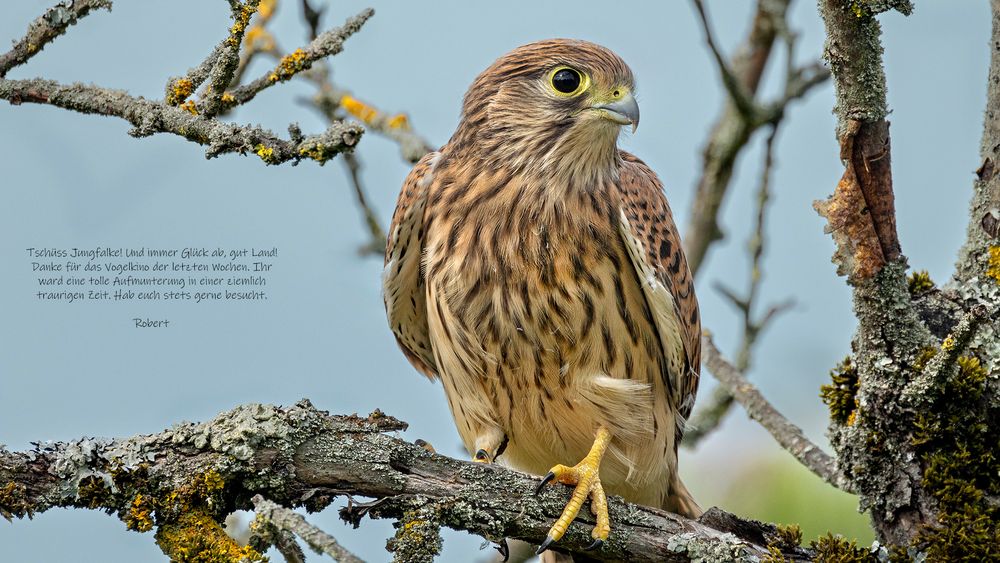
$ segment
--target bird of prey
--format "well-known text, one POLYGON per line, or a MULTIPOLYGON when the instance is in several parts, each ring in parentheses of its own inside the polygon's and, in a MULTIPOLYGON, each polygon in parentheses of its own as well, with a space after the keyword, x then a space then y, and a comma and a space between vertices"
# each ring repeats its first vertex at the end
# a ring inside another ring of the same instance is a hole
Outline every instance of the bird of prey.
POLYGON ((540 487, 553 480, 575 486, 571 499, 538 552, 560 539, 589 496, 596 519, 592 549, 600 546, 610 531, 605 491, 632 501, 695 517, 702 513, 677 474, 677 447, 696 394, 700 364, 700 317, 692 279, 662 185, 649 166, 616 146, 621 127, 640 123, 633 74, 623 60, 607 48, 581 40, 553 39, 524 45, 498 59, 477 77, 465 95, 460 123, 447 145, 419 160, 403 184, 388 235, 383 281, 384 299, 390 327, 409 361, 430 379, 441 379, 460 436, 475 462, 497 461, 545 477, 540 487))

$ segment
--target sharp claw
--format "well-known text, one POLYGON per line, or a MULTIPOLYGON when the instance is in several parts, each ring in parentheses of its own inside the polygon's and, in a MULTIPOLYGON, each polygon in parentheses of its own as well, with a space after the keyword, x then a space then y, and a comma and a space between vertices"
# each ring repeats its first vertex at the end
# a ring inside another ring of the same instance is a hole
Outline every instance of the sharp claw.
POLYGON ((536 489, 534 494, 536 495, 540 493, 543 487, 553 480, 555 479, 555 472, 550 471, 543 479, 539 484, 536 489))
POLYGON ((487 451, 483 449, 479 449, 474 456, 476 461, 485 462, 489 462, 489 455, 487 451))
POLYGON ((594 542, 585 548, 583 549, 586 551, 592 551, 600 549, 603 545, 604 541, 601 539, 595 539, 594 542))
POLYGON ((507 538, 503 538, 501 542, 494 546, 497 551, 503 556, 502 563, 506 563, 509 559, 510 552, 508 543, 507 538))
POLYGON ((548 549, 554 541, 554 540, 551 536, 547 536, 545 540, 539 547, 536 551, 534 555, 540 555, 548 549))

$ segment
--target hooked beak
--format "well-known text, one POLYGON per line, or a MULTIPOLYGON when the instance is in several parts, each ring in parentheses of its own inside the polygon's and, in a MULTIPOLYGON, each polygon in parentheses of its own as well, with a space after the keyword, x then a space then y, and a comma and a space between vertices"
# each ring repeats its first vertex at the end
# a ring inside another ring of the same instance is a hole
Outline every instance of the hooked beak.
POLYGON ((626 92, 621 98, 613 102, 596 104, 591 109, 600 110, 605 118, 621 125, 627 125, 631 124, 633 134, 638 126, 640 115, 638 104, 630 92, 626 92))

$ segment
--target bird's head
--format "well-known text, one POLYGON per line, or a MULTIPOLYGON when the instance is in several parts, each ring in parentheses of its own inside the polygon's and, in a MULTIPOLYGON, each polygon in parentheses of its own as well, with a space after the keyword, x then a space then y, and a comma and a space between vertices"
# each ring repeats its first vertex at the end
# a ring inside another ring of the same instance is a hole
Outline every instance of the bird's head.
POLYGON ((639 109, 634 96, 634 80, 631 70, 619 56, 602 46, 579 40, 554 39, 524 45, 503 56, 480 74, 470 87, 464 99, 462 121, 454 138, 496 158, 502 158, 523 164, 585 158, 602 160, 615 157, 617 139, 622 126, 630 126, 633 132, 639 123, 639 109))

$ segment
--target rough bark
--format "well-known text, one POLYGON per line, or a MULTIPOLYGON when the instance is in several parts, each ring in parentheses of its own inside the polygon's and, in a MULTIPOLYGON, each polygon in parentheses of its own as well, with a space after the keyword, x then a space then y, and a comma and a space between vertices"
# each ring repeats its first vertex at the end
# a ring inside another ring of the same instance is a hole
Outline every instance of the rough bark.
MULTIPOLYGON (((829 221, 828 229, 836 244, 835 262, 852 287, 858 329, 853 342, 853 358, 840 369, 839 380, 854 382, 838 390, 836 384, 823 393, 847 395, 839 398, 847 411, 835 412, 829 431, 841 469, 858 495, 862 509, 869 510, 879 539, 884 543, 932 550, 951 540, 929 540, 934 530, 951 529, 971 537, 979 535, 944 512, 945 495, 936 483, 938 467, 952 463, 954 451, 926 445, 951 431, 946 425, 989 424, 991 408, 977 399, 997 389, 979 379, 979 364, 967 354, 977 353, 984 363, 995 362, 997 341, 992 339, 993 352, 976 347, 977 326, 996 309, 959 296, 964 288, 926 291, 919 297, 906 280, 906 258, 902 255, 896 230, 885 76, 882 67, 878 13, 891 9, 909 14, 910 2, 850 2, 843 0, 818 0, 827 35, 825 54, 833 73, 836 92, 837 131, 845 170, 833 196, 815 206, 829 221), (957 422, 950 410, 954 404, 947 391, 964 378, 973 382, 975 401, 964 405, 967 421, 957 422)), ((990 489, 989 478, 970 477, 980 486, 990 489)))
MULTIPOLYGON (((158 434, 111 440, 84 438, 71 442, 40 445, 27 452, 0 451, 0 512, 9 518, 29 516, 56 507, 90 508, 115 513, 131 528, 141 530, 157 527, 156 540, 168 555, 176 537, 185 537, 183 515, 202 512, 217 523, 235 509, 251 509, 255 494, 286 507, 325 508, 338 495, 374 497, 373 503, 350 503, 341 516, 357 523, 365 515, 429 524, 427 534, 398 534, 394 541, 397 550, 411 550, 426 544, 440 526, 462 529, 498 542, 508 538, 540 543, 568 499, 569 488, 550 487, 536 497, 537 478, 498 466, 459 461, 438 455, 387 434, 404 429, 406 424, 377 411, 368 417, 327 415, 305 401, 289 408, 255 404, 240 406, 202 424, 184 423, 158 434)), ((614 531, 598 556, 605 560, 664 561, 720 560, 749 561, 768 553, 768 544, 781 544, 775 526, 742 520, 715 509, 698 521, 613 498, 609 504, 614 531)), ((581 515, 559 543, 560 549, 581 550, 591 543, 589 515, 581 515)), ((786 556, 794 560, 810 560, 812 552, 784 546, 786 556)))

